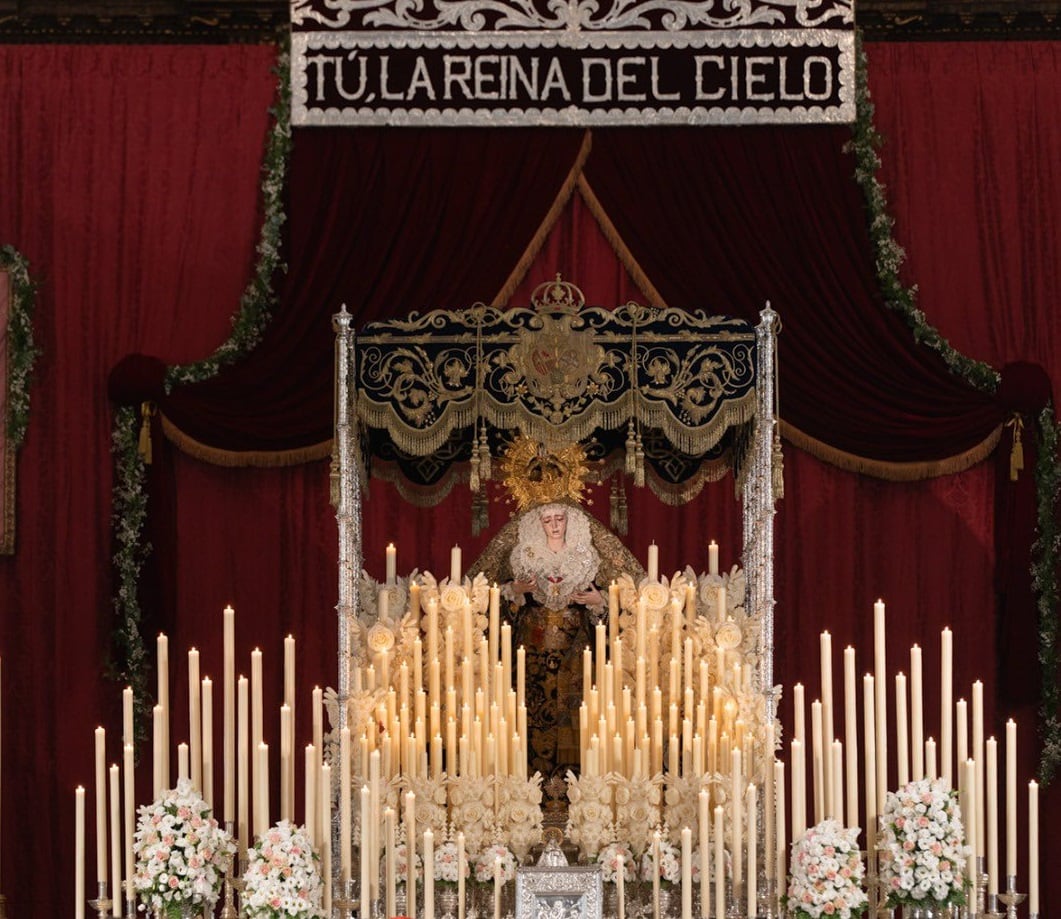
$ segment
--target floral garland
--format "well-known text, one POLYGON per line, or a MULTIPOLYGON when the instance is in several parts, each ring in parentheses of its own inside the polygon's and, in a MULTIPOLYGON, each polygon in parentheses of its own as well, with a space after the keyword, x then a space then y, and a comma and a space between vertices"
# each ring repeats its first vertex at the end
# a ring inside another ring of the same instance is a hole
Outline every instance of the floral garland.
POLYGON ((141 569, 150 551, 150 545, 141 539, 147 515, 146 468, 138 450, 138 420, 136 408, 122 405, 115 413, 112 447, 116 466, 112 500, 115 541, 113 562, 116 581, 116 591, 113 601, 117 622, 114 633, 119 662, 116 667, 118 681, 132 687, 137 716, 134 729, 138 741, 146 736, 146 717, 150 704, 147 690, 146 651, 140 630, 141 614, 138 590, 141 569))
POLYGON ((882 817, 884 829, 878 846, 882 854, 880 878, 889 906, 934 904, 959 905, 965 902, 965 864, 969 849, 964 843, 965 833, 956 792, 948 788, 944 780, 925 779, 909 783, 896 792, 888 792, 882 817))
POLYGON ((296 826, 285 820, 272 827, 257 841, 248 854, 248 862, 243 874, 244 889, 241 898, 242 912, 251 919, 324 919, 325 915, 322 909, 323 885, 318 864, 319 860, 303 827, 296 826))
POLYGON ((1039 618, 1039 659, 1042 676, 1040 708, 1040 728, 1042 747, 1039 770, 1040 779, 1044 785, 1052 779, 1061 760, 1061 722, 1059 716, 1061 693, 1057 676, 1058 604, 1057 559, 1061 544, 1061 529, 1058 525, 1057 512, 1058 497, 1061 492, 1061 463, 1058 456, 1059 436, 1057 421, 1052 405, 1048 405, 1039 413, 1040 441, 1036 467, 1037 505, 1036 539, 1032 546, 1032 585, 1036 595, 1039 618))
POLYGON ((154 803, 140 807, 133 848, 136 858, 134 885, 141 901, 151 908, 175 919, 188 907, 201 912, 204 908, 211 913, 218 898, 227 867, 236 847, 230 835, 220 828, 209 807, 193 788, 189 780, 181 778, 176 789, 166 790, 154 803))
POLYGON ((893 219, 888 212, 885 186, 876 177, 882 162, 878 153, 883 141, 873 124, 874 108, 868 85, 866 56, 859 32, 857 38, 856 95, 856 118, 853 128, 853 136, 846 148, 854 153, 856 161, 855 177, 864 194, 868 211, 870 240, 873 247, 878 281, 886 306, 902 315, 912 330, 917 343, 925 345, 939 353, 950 371, 981 391, 995 393, 1001 376, 989 365, 962 355, 928 322, 923 311, 917 307, 917 286, 906 287, 900 279, 900 269, 905 259, 905 252, 892 236, 893 219))
MULTIPOLYGON (((137 448, 140 420, 134 407, 120 407, 115 413, 111 448, 117 458, 112 498, 116 548, 113 561, 116 572, 117 593, 113 600, 118 620, 114 638, 120 658, 116 668, 121 680, 134 688, 137 711, 137 737, 142 737, 147 706, 146 651, 140 631, 141 613, 138 596, 140 571, 151 547, 142 541, 147 514, 146 475, 145 463, 137 448)), ((239 311, 233 319, 231 337, 208 358, 198 363, 168 368, 164 382, 168 392, 175 384, 204 381, 251 350, 257 344, 276 304, 271 282, 276 271, 287 268, 280 260, 280 230, 286 219, 282 197, 287 171, 291 142, 288 66, 289 47, 286 43, 280 48, 273 72, 277 75, 277 103, 271 110, 275 120, 267 141, 263 166, 262 192, 264 216, 257 246, 258 259, 254 275, 241 298, 239 311)))
POLYGON ((17 448, 23 443, 28 426, 33 365, 42 351, 34 342, 32 321, 36 302, 36 284, 30 276, 28 260, 12 246, 0 246, 0 269, 8 272, 11 278, 11 298, 7 332, 8 346, 7 413, 7 435, 12 445, 17 448))
POLYGON ((863 888, 864 868, 857 840, 859 829, 844 828, 837 820, 828 819, 810 828, 793 846, 792 859, 786 905, 796 919, 818 919, 823 915, 835 916, 839 919, 849 919, 860 915, 868 908, 868 898, 863 888))

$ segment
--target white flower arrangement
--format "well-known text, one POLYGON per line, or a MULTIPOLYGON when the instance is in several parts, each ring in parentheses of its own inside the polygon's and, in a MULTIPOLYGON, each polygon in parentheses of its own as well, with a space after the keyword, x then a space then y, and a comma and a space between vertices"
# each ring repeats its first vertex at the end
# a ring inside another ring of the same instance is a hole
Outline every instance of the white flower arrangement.
MULTIPOLYGON (((681 879, 681 863, 680 850, 665 838, 661 838, 659 844, 659 876, 662 883, 669 884, 678 884, 681 879)), ((642 857, 640 873, 642 881, 649 882, 653 880, 653 843, 651 843, 642 857)))
POLYGON ((212 911, 218 898, 228 863, 236 848, 232 839, 218 824, 204 800, 197 794, 188 779, 181 779, 176 789, 166 790, 154 803, 140 807, 133 848, 136 858, 134 885, 140 900, 150 908, 169 916, 178 916, 184 908, 212 911))
MULTIPOLYGON (((460 870, 457 844, 448 840, 434 850, 434 876, 437 882, 455 885, 460 881, 460 870)), ((467 859, 464 860, 463 870, 464 880, 468 879, 470 873, 467 859)))
POLYGON ((243 875, 244 888, 241 900, 244 915, 250 919, 324 919, 325 915, 322 909, 323 887, 317 856, 303 827, 296 826, 285 820, 278 823, 257 839, 248 853, 248 862, 243 875))
POLYGON ((475 862, 475 881, 482 883, 489 883, 493 881, 496 861, 500 858, 502 873, 502 881, 507 882, 515 879, 517 865, 516 860, 512 853, 505 845, 495 844, 489 846, 480 853, 475 862))
POLYGON ((836 820, 828 819, 812 827, 793 845, 786 904, 788 909, 796 919, 818 919, 823 915, 846 919, 859 916, 868 906, 868 898, 863 888, 864 868, 857 841, 858 829, 845 828, 836 820))
MULTIPOLYGON (((408 870, 407 847, 404 841, 395 845, 394 856, 394 863, 397 884, 405 884, 407 880, 408 870)), ((414 878, 418 881, 422 879, 422 860, 420 854, 414 850, 414 878)), ((385 856, 380 865, 381 876, 385 871, 385 856)))
POLYGON ((636 878, 636 868, 637 862, 633 852, 629 846, 624 843, 614 842, 604 847, 599 854, 597 860, 602 867, 602 880, 607 883, 617 883, 618 875, 621 863, 625 882, 632 883, 636 878))
POLYGON ((880 873, 890 906, 926 904, 959 905, 965 902, 965 867, 968 850, 964 843, 964 829, 956 792, 949 789, 944 781, 926 779, 907 784, 896 792, 888 792, 883 813, 883 832, 878 845, 883 855, 880 873))

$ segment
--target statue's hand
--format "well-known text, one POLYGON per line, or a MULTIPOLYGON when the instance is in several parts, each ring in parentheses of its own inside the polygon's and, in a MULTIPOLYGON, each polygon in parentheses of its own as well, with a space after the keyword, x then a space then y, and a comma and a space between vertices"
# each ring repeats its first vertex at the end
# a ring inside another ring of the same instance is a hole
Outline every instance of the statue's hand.
POLYGON ((599 590, 592 582, 585 590, 573 593, 573 599, 580 604, 591 608, 598 609, 604 607, 604 600, 599 590))

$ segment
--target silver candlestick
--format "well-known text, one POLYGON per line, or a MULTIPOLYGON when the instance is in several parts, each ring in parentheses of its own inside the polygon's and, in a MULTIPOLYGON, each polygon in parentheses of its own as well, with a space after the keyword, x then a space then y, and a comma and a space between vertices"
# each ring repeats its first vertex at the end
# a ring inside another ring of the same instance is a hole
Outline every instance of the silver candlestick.
POLYGON ((1016 877, 1012 875, 1007 875, 1006 891, 999 895, 999 900, 1007 907, 1006 914, 1007 919, 1016 919, 1017 915, 1017 906, 1025 900, 1026 894, 1016 892, 1016 877))
POLYGON ((107 913, 112 907, 112 902, 108 895, 108 886, 106 881, 98 881, 98 895, 96 899, 88 901, 88 905, 98 913, 101 917, 107 913))

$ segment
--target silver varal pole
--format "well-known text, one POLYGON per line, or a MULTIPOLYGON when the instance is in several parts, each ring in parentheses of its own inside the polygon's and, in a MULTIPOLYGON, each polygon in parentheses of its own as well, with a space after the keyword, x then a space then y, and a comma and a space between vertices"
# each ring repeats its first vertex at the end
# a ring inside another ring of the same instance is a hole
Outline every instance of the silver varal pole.
POLYGON ((360 644, 358 577, 363 565, 361 487, 362 470, 353 414, 351 377, 355 360, 352 317, 344 305, 333 317, 333 328, 336 334, 335 356, 335 430, 333 450, 337 455, 339 483, 336 515, 339 541, 338 632, 339 670, 338 676, 339 718, 337 728, 348 727, 347 704, 350 692, 353 656, 359 656, 360 644))

